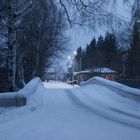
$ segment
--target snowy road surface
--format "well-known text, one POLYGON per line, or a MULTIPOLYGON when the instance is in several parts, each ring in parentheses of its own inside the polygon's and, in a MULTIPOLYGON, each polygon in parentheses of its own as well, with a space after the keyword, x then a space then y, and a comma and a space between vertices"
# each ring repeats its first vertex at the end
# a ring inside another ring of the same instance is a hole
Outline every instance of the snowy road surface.
POLYGON ((45 83, 45 88, 40 86, 37 90, 38 94, 36 100, 41 100, 42 104, 39 101, 37 105, 31 105, 19 108, 0 108, 0 140, 140 140, 140 103, 123 97, 104 87, 94 84, 81 87, 77 86, 73 87, 63 83, 45 83), (40 95, 43 94, 43 95, 40 99, 40 95))

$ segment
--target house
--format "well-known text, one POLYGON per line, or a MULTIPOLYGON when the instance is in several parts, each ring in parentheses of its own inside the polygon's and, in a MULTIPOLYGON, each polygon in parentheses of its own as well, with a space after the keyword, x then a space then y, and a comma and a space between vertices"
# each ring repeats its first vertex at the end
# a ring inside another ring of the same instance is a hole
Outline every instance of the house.
POLYGON ((103 77, 104 78, 110 80, 114 80, 118 78, 118 73, 115 71, 109 68, 105 67, 98 67, 96 68, 87 70, 79 72, 75 72, 74 75, 75 79, 79 81, 85 81, 95 76, 103 77))

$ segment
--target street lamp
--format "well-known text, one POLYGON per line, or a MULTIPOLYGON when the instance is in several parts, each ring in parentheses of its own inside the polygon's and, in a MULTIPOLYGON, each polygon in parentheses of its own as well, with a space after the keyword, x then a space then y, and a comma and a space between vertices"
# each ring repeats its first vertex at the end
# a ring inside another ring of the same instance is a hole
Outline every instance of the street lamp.
POLYGON ((77 51, 76 51, 73 52, 75 57, 77 55, 77 51))
POLYGON ((72 57, 68 56, 68 60, 72 59, 70 58, 72 57))
POLYGON ((73 52, 74 56, 72 63, 72 74, 73 72, 72 77, 72 81, 74 81, 74 76, 75 68, 74 70, 75 62, 75 56, 77 55, 77 51, 75 51, 73 52))
POLYGON ((72 81, 74 81, 74 77, 75 67, 75 56, 77 55, 77 51, 74 51, 73 53, 73 57, 69 56, 68 55, 68 60, 67 67, 70 63, 71 62, 72 76, 72 81))
POLYGON ((68 59, 67 65, 69 74, 70 73, 72 73, 72 69, 70 72, 70 68, 72 65, 71 60, 71 56, 68 56, 67 60, 68 59))
POLYGON ((125 54, 122 56, 123 66, 123 75, 125 75, 126 71, 125 62, 126 64, 127 56, 125 54))

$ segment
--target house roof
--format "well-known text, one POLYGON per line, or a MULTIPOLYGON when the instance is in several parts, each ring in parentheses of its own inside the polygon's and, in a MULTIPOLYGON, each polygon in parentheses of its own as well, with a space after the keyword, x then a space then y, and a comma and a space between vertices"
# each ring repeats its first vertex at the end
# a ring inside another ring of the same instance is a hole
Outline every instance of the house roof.
POLYGON ((98 68, 93 69, 93 72, 108 73, 117 73, 117 72, 109 68, 105 67, 100 67, 98 68))
POLYGON ((80 71, 77 72, 74 72, 75 75, 81 73, 92 73, 92 70, 85 70, 83 71, 78 72, 80 71))
POLYGON ((81 73, 118 73, 116 71, 106 67, 97 67, 99 68, 90 69, 79 72, 76 72, 74 73, 75 75, 81 73))

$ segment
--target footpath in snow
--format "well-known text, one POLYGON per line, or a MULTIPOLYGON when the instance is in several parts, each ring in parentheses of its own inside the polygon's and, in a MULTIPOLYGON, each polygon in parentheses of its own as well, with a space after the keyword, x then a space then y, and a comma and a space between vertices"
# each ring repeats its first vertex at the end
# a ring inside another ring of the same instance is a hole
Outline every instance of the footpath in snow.
POLYGON ((46 83, 42 84, 40 80, 36 78, 29 83, 25 88, 17 93, 27 98, 27 105, 19 108, 12 107, 10 108, 0 108, 0 140, 140 140, 140 103, 125 96, 122 96, 114 91, 105 86, 93 83, 82 85, 81 87, 77 86, 71 86, 64 83, 57 82, 53 83, 46 83))

